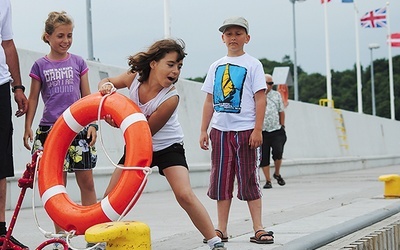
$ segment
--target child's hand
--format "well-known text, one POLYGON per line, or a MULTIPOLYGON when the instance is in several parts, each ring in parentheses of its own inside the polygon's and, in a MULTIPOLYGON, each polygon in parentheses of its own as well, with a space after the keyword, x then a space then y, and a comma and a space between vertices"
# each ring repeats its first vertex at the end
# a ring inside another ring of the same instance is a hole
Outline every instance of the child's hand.
POLYGON ((26 149, 31 150, 31 148, 29 144, 33 142, 33 133, 32 129, 26 129, 24 134, 23 139, 24 145, 26 149))
POLYGON ((116 90, 114 86, 111 82, 107 82, 105 83, 100 87, 99 92, 103 95, 110 94, 116 90))
POLYGON ((115 122, 112 118, 110 114, 106 114, 108 115, 105 115, 104 120, 109 124, 114 127, 118 128, 117 124, 115 122))
POLYGON ((93 146, 96 142, 97 138, 97 131, 96 127, 88 125, 90 126, 88 128, 87 139, 89 146, 93 146))
POLYGON ((206 132, 201 132, 200 137, 199 144, 200 142, 200 148, 204 150, 208 150, 209 148, 209 138, 207 132, 205 131, 206 132))

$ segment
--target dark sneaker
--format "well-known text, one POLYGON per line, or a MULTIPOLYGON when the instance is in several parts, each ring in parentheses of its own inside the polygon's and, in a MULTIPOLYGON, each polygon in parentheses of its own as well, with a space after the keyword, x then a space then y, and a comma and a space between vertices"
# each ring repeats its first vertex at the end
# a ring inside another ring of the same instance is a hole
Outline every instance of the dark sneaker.
POLYGON ((284 180, 281 175, 279 175, 273 174, 273 176, 277 181, 280 186, 284 186, 286 184, 284 180))
POLYGON ((211 249, 214 250, 226 250, 225 246, 224 248, 224 243, 223 242, 219 242, 213 245, 215 246, 211 249))
MULTIPOLYGON (((26 246, 20 242, 12 236, 10 236, 9 243, 9 248, 6 249, 16 249, 29 250, 29 247, 26 246)), ((5 237, 5 235, 2 235, 1 238, 4 238, 2 239, 5 240, 6 235, 5 237)), ((4 245, 3 244, 3 241, 1 243, 0 241, 0 246, 4 245)))
POLYGON ((270 181, 267 181, 265 185, 262 187, 265 189, 271 189, 272 187, 272 185, 270 181))
MULTIPOLYGON (((94 250, 105 250, 106 248, 106 244, 104 241, 103 243, 99 243, 96 247, 97 248, 91 248, 94 250)), ((87 243, 86 247, 88 248, 93 247, 97 244, 95 243, 87 243)))

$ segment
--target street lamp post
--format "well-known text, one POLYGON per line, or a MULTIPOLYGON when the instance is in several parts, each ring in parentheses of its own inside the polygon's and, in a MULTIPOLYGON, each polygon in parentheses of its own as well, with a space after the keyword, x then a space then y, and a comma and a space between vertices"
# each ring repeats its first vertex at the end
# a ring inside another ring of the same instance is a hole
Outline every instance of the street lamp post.
POLYGON ((380 45, 375 43, 370 43, 372 44, 369 44, 370 53, 371 61, 371 90, 372 108, 372 115, 374 116, 376 115, 375 100, 375 92, 374 75, 374 71, 373 54, 373 49, 377 49, 381 46, 380 45))
POLYGON ((88 60, 94 61, 95 60, 93 50, 93 40, 92 29, 92 25, 91 6, 91 0, 86 0, 87 21, 87 30, 88 48, 88 60))
POLYGON ((299 100, 298 85, 298 81, 297 62, 297 58, 296 39, 296 31, 295 6, 295 2, 303 2, 307 0, 289 0, 293 5, 293 40, 294 58, 294 66, 293 64, 294 72, 294 100, 297 101, 299 100))

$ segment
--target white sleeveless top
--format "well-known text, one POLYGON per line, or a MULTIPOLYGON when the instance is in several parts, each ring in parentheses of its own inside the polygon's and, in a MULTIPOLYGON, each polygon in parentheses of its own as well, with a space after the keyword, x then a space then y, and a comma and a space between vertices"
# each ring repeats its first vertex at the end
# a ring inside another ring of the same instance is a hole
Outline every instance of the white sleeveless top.
MULTIPOLYGON (((153 150, 155 152, 159 151, 168 147, 176 143, 183 143, 183 137, 184 139, 183 131, 178 119, 177 109, 175 109, 169 120, 167 122, 157 133, 152 136, 153 150)), ((129 96, 132 101, 136 103, 146 118, 150 117, 153 112, 165 101, 171 97, 177 95, 178 97, 178 93, 176 89, 172 90, 173 84, 168 88, 164 88, 158 93, 156 97, 144 104, 140 103, 138 93, 138 89, 141 83, 138 80, 139 75, 137 74, 131 85, 129 89, 129 96)))

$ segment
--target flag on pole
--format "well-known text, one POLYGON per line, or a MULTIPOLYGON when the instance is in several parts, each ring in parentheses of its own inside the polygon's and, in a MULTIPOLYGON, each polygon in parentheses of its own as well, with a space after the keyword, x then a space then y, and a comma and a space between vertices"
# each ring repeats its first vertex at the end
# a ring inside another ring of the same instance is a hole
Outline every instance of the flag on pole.
POLYGON ((353 3, 353 0, 342 0, 342 3, 353 3))
MULTIPOLYGON (((326 1, 323 0, 321 0, 321 4, 322 4, 326 1)), ((327 2, 330 2, 330 0, 327 0, 327 2)))
POLYGON ((387 23, 386 12, 386 7, 382 7, 384 8, 377 9, 373 11, 368 12, 360 19, 361 21, 361 26, 364 28, 377 28, 386 27, 387 23))
POLYGON ((400 33, 393 33, 390 35, 390 39, 388 39, 388 43, 392 46, 390 47, 400 47, 400 33))

